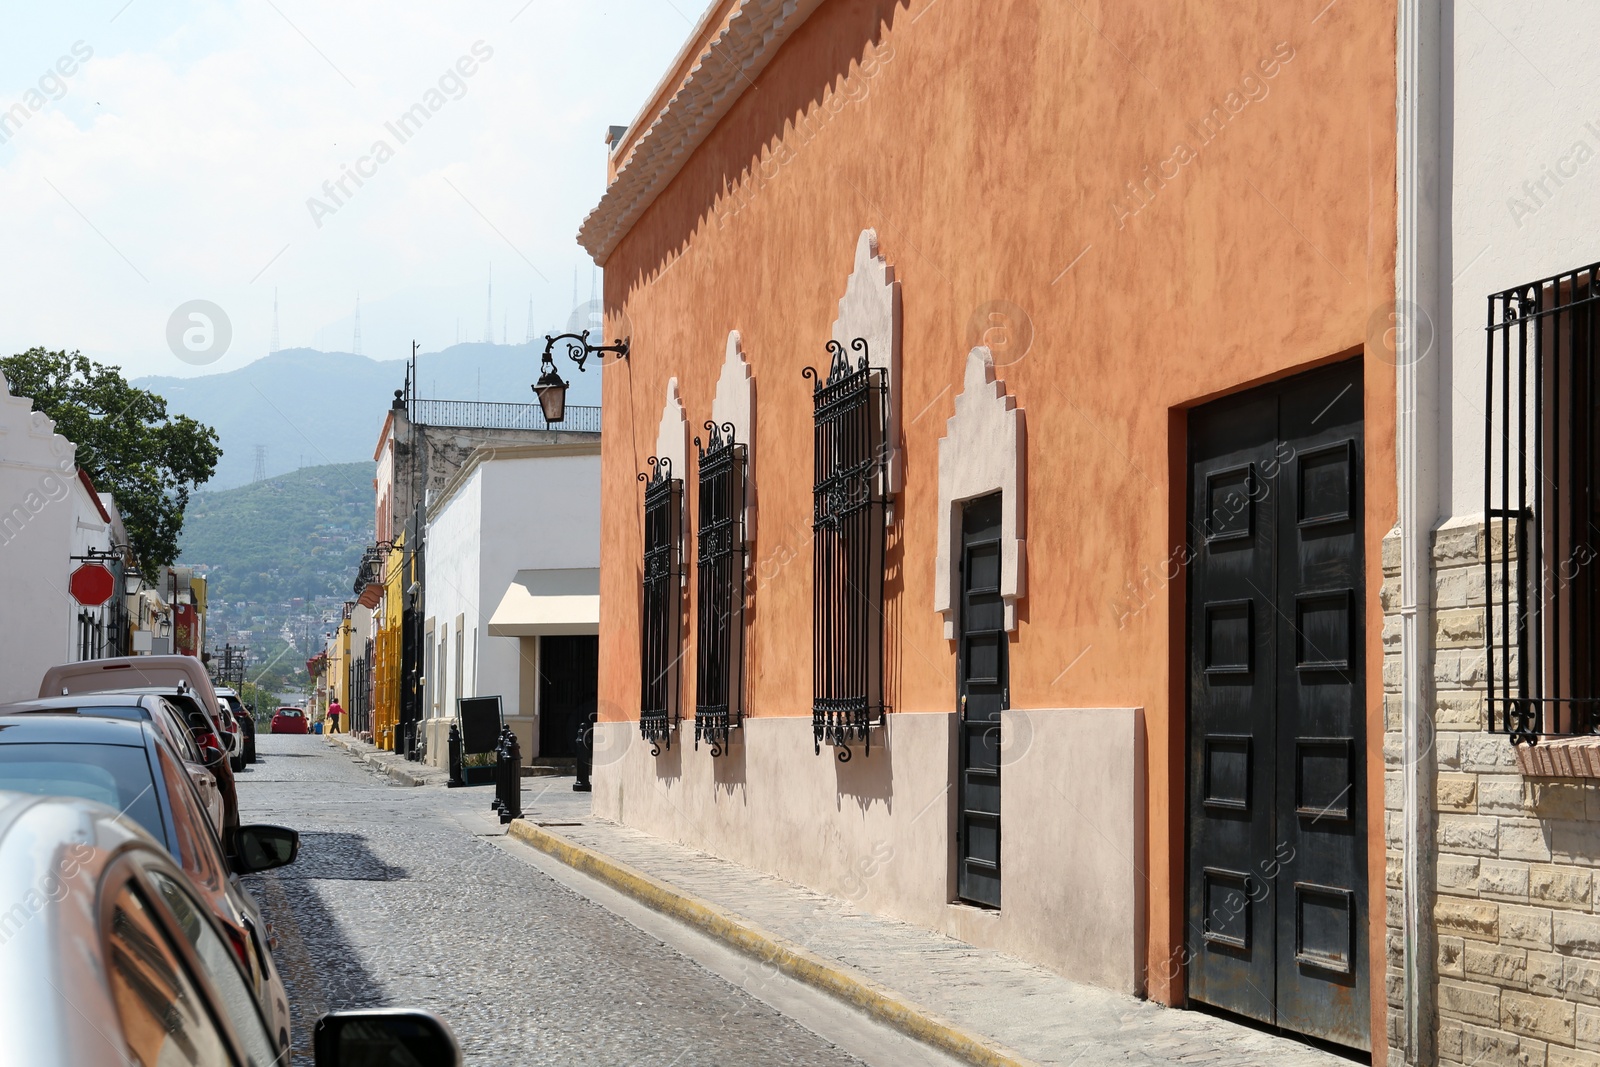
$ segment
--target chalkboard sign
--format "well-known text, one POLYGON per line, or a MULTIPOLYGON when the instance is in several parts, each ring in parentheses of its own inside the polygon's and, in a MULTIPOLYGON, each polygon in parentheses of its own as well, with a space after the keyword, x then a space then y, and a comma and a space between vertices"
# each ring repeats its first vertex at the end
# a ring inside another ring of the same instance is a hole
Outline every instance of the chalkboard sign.
POLYGON ((501 714, 501 696, 458 697, 458 718, 461 724, 462 750, 464 754, 476 754, 494 752, 497 746, 502 723, 501 714))

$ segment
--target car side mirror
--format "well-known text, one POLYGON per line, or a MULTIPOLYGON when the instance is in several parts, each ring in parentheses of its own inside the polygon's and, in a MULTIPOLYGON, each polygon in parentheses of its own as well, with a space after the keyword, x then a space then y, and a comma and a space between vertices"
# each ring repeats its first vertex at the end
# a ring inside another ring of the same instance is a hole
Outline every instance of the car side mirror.
POLYGON ((247 874, 273 869, 293 863, 297 857, 299 840, 298 833, 290 828, 270 825, 245 825, 236 830, 233 866, 237 874, 247 874))
POLYGON ((224 760, 227 752, 216 742, 214 735, 209 734, 197 743, 204 765, 208 767, 214 767, 224 760))
POLYGON ((386 1067, 391 1064, 405 1064, 417 1067, 460 1067, 462 1060, 461 1050, 449 1027, 433 1013, 419 1010, 391 1010, 349 1011, 326 1014, 316 1021, 313 1038, 315 1067, 386 1067))

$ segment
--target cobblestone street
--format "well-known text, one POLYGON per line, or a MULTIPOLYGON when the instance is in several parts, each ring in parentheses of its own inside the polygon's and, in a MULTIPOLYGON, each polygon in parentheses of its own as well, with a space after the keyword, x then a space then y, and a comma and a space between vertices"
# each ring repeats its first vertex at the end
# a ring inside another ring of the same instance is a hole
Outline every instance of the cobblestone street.
POLYGON ((435 1011, 453 1026, 470 1064, 650 1064, 657 1065, 734 1064, 833 1067, 862 1062, 613 912, 554 880, 496 840, 503 832, 488 811, 489 789, 407 788, 315 737, 261 736, 262 761, 240 776, 240 800, 245 822, 277 822, 300 830, 302 844, 298 863, 255 880, 255 889, 279 939, 276 955, 294 1004, 295 1065, 309 1064, 311 1024, 321 1012, 352 1007, 417 1006, 435 1011))

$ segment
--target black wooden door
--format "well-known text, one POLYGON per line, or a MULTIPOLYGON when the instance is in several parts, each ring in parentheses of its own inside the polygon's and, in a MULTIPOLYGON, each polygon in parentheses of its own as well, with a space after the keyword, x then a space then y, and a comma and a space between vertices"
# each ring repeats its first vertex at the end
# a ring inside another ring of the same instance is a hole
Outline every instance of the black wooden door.
POLYGON ((1008 661, 1003 602, 1000 593, 1001 539, 1001 495, 995 494, 966 503, 963 510, 961 557, 961 590, 958 654, 959 757, 958 896, 968 902, 998 908, 1001 902, 1000 825, 1001 775, 1000 758, 1001 712, 1008 704, 1008 661))
POLYGON ((549 758, 573 758, 576 754, 576 737, 580 727, 596 709, 597 693, 598 641, 597 636, 544 636, 540 638, 539 756, 549 758))
POLYGON ((1191 998, 1299 1033, 1370 1050, 1367 863, 1365 816, 1362 494, 1363 431, 1360 364, 1353 361, 1198 408, 1190 416, 1187 935, 1191 998))

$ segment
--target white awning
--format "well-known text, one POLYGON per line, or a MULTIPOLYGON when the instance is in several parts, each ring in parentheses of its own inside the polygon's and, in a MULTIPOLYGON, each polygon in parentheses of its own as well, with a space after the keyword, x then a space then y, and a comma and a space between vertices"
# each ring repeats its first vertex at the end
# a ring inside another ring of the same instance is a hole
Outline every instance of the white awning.
POLYGON ((598 568, 574 569, 520 570, 502 596, 489 622, 488 633, 493 636, 574 635, 598 634, 599 615, 598 568))

